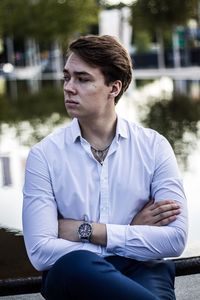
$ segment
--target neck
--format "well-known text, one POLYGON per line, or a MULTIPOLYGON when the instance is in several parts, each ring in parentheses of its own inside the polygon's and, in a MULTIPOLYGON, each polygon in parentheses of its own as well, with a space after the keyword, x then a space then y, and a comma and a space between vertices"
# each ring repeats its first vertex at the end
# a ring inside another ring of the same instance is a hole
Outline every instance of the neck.
POLYGON ((92 147, 98 150, 102 150, 106 148, 106 147, 110 145, 115 135, 117 118, 116 113, 115 113, 109 119, 93 120, 91 123, 91 120, 86 122, 79 120, 79 124, 81 129, 82 135, 88 142, 92 147))

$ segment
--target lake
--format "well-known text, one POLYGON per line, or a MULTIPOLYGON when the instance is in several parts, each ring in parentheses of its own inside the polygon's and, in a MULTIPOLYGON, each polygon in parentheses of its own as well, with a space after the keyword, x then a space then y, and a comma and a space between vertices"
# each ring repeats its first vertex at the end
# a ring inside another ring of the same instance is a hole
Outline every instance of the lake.
MULTIPOLYGON (((9 276, 28 276, 36 273, 29 263, 24 249, 21 218, 22 206, 22 190, 24 178, 24 171, 27 155, 31 146, 56 128, 70 122, 64 107, 62 91, 62 82, 58 80, 30 80, 25 81, 7 80, 0 78, 0 228, 0 238, 1 248, 0 263, 1 267, 0 278, 5 278, 9 276), (14 264, 14 271, 10 272, 14 264), (22 261, 19 265, 19 256, 22 261)), ((199 134, 200 118, 200 104, 199 81, 174 81, 168 76, 155 79, 135 80, 127 92, 119 102, 116 108, 118 114, 125 118, 155 129, 167 137, 175 151, 182 175, 186 194, 188 200, 189 220, 189 234, 187 246, 182 256, 195 256, 200 255, 200 237, 199 233, 200 221, 200 202, 198 198, 200 194, 200 138, 199 134), (177 86, 180 92, 176 95, 177 86)))

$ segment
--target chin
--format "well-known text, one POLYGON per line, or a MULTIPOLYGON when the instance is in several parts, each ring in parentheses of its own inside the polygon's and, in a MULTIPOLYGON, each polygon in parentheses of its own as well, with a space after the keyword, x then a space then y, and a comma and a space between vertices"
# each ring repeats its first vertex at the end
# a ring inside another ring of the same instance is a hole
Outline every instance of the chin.
POLYGON ((67 111, 67 112, 71 119, 72 118, 78 118, 78 114, 72 111, 68 110, 67 111))
POLYGON ((73 118, 74 117, 76 117, 76 114, 73 110, 69 109, 66 107, 66 110, 69 116, 73 118))

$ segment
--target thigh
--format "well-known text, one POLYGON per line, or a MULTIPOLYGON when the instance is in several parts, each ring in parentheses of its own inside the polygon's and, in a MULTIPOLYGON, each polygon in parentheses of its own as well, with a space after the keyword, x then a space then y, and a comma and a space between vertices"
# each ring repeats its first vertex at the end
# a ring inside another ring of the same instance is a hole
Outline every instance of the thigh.
MULTIPOLYGON (((72 252, 64 256, 56 262, 52 269, 48 273, 44 285, 44 294, 47 300, 63 300, 61 299, 70 300, 76 299, 99 300, 109 300, 113 299, 118 300, 154 300, 158 299, 149 291, 140 284, 136 282, 124 275, 118 270, 122 267, 117 268, 107 261, 99 256, 88 251, 83 251, 81 250, 72 252)), ((121 264, 120 260, 119 258, 117 264, 121 264)))
POLYGON ((168 260, 152 260, 154 261, 142 262, 138 263, 137 267, 133 263, 133 269, 129 269, 126 275, 133 280, 137 282, 153 293, 155 295, 161 300, 176 300, 174 289, 175 270, 175 266, 173 262, 168 260))

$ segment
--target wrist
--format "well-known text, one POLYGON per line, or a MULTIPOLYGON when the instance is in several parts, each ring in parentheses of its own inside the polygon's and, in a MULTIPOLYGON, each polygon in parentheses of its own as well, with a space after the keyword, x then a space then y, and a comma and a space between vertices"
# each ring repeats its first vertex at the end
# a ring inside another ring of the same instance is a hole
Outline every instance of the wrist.
POLYGON ((77 232, 78 238, 80 242, 90 242, 91 236, 92 236, 93 228, 92 224, 89 222, 85 220, 78 226, 77 232))
POLYGON ((107 235, 106 224, 97 223, 93 223, 92 226, 93 229, 92 234, 90 239, 91 243, 98 245, 105 246, 107 245, 107 235))

